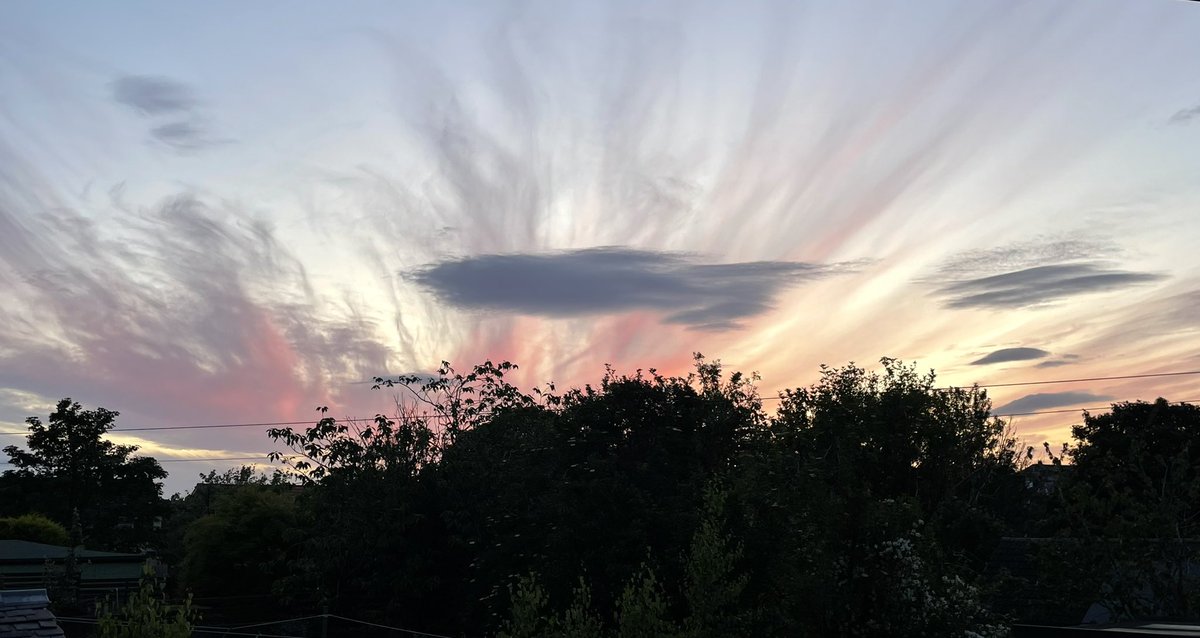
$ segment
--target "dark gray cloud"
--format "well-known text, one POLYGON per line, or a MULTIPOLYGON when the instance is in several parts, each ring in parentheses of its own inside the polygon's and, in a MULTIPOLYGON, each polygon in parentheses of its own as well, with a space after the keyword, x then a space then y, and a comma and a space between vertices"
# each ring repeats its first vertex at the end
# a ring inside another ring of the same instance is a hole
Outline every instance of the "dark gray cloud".
POLYGON ((142 76, 133 75, 119 77, 111 83, 113 99, 119 103, 127 106, 144 115, 160 115, 190 111, 197 104, 192 91, 185 85, 165 77, 157 76, 142 76))
POLYGON ((190 121, 183 121, 171 122, 150 129, 151 136, 160 142, 178 151, 195 150, 215 144, 215 140, 210 139, 204 128, 190 121))
POLYGON ((1182 109, 1174 114, 1168 121, 1169 124, 1182 125, 1187 124, 1196 119, 1200 119, 1200 105, 1197 105, 1190 108, 1182 109))
POLYGON ((1113 397, 1085 392, 1070 392, 1042 393, 1028 394, 993 410, 996 415, 1007 415, 1024 413, 1087 404, 1085 407, 1094 407, 1101 402, 1110 401, 1113 397))
POLYGON ((988 354, 983 357, 972 362, 971 365, 983 365, 1006 362, 1031 360, 1043 358, 1050 355, 1050 352, 1041 349, 1029 347, 1015 347, 997 350, 988 354))
POLYGON ((1071 355, 1064 355, 1063 357, 1040 362, 1036 367, 1039 368, 1051 368, 1071 365, 1077 362, 1079 356, 1071 355))
POLYGON ((1112 269, 1100 262, 1082 262, 1035 266, 999 274, 948 282, 940 285, 935 293, 945 300, 946 305, 956 308, 1016 308, 1045 304, 1077 295, 1117 290, 1162 280, 1164 276, 1159 274, 1112 269))
POLYGON ((189 87, 168 78, 156 76, 123 76, 110 83, 114 101, 129 107, 141 115, 163 122, 149 128, 150 136, 156 141, 179 153, 194 151, 219 143, 210 133, 198 108, 198 101, 189 87))
POLYGON ((665 312, 664 321, 699 329, 723 330, 737 327, 739 321, 768 311, 776 295, 789 286, 848 270, 847 266, 771 261, 718 264, 698 263, 693 256, 616 247, 605 247, 552 253, 486 255, 445 261, 422 268, 413 278, 445 302, 458 307, 557 317, 581 316, 639 310, 665 312))

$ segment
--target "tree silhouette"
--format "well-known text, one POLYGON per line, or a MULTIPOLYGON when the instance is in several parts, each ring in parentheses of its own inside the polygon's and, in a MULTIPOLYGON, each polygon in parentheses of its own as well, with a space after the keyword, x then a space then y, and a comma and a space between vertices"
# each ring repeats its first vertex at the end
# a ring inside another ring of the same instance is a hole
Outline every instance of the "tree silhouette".
POLYGON ((114 427, 117 412, 101 408, 89 410, 68 398, 61 400, 45 422, 37 417, 26 418, 29 431, 25 450, 14 445, 3 448, 14 468, 0 476, 0 514, 40 511, 64 526, 70 524, 73 511, 78 510, 89 542, 110 548, 135 549, 152 535, 152 520, 165 512, 161 500, 162 480, 167 474, 153 457, 135 456, 137 446, 117 445, 103 436, 114 427))

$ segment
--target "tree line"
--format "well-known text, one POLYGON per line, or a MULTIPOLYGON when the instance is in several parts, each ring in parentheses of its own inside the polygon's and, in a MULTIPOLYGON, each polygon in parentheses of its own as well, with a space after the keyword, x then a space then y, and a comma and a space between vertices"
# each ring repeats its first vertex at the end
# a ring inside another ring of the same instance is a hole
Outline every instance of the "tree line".
POLYGON ((15 468, 0 475, 0 517, 40 515, 67 527, 77 511, 88 545, 104 549, 154 548, 175 570, 171 589, 179 599, 189 592, 208 623, 330 613, 451 636, 1003 636, 1014 622, 1074 622, 1097 603, 1114 619, 1198 616, 1195 560, 1200 489, 1200 408, 1164 402, 1115 404, 1109 414, 1085 415, 1071 442, 1041 465, 992 412, 985 390, 937 388, 934 374, 889 358, 874 372, 855 366, 823 367, 817 383, 782 393, 776 411, 766 411, 753 378, 697 356, 694 371, 682 376, 608 370, 597 384, 561 391, 550 385, 525 392, 505 379, 516 366, 486 362, 462 373, 445 364, 435 375, 376 379, 377 388, 397 395, 396 412, 364 423, 323 415, 312 427, 269 429, 280 469, 270 476, 245 468, 206 475, 191 494, 161 499, 161 468, 154 460, 103 440, 117 413, 62 401, 46 423, 31 417, 27 449, 5 448, 15 468), (997 568, 997 553, 1008 541, 1034 566, 1032 575, 997 568), (160 516, 162 529, 139 524, 160 516))

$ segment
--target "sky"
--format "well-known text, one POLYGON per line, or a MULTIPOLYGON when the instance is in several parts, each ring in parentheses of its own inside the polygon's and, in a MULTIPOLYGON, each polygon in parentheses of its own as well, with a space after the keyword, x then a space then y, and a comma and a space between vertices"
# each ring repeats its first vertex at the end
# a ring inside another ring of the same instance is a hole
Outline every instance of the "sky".
MULTIPOLYGON (((876 366, 884 355, 916 363, 948 385, 995 384, 1200 370, 1200 5, 1168 0, 789 3, 717 2, 84 2, 9 0, 0 9, 0 432, 18 432, 62 396, 119 411, 118 428, 313 419, 322 404, 341 417, 389 412, 393 397, 362 382, 378 375, 429 372, 445 359, 462 368, 486 359, 517 362, 519 384, 571 386, 599 380, 605 367, 686 373, 694 351, 759 376, 763 396, 816 381, 820 364, 876 366)), ((1200 375, 993 388, 997 413, 1092 408, 1123 400, 1200 400, 1200 375)), ((273 448, 259 428, 111 434, 169 463, 168 492, 187 489, 200 471, 240 464, 186 459, 263 454, 273 448)), ((1032 443, 1066 441, 1077 412, 1013 417, 1013 427, 1032 443)))

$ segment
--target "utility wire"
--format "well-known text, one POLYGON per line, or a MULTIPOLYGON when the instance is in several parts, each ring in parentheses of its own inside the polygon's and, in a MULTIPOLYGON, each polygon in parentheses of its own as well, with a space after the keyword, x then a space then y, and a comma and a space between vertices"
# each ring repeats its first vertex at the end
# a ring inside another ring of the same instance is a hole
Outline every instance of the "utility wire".
POLYGON ((246 629, 321 618, 331 618, 353 623, 405 633, 418 636, 424 636, 430 638, 452 638, 448 636, 385 625, 328 613, 325 613, 316 615, 244 625, 234 627, 231 629, 246 629))
MULTIPOLYGON (((193 631, 199 633, 218 633, 231 636, 251 636, 265 638, 302 638, 275 634, 250 633, 240 632, 236 630, 255 628, 292 622, 298 622, 321 618, 331 618, 362 625, 431 638, 453 638, 449 636, 397 627, 326 613, 316 615, 231 627, 206 626, 198 625, 193 626, 193 631)), ((58 616, 57 620, 73 623, 89 624, 94 625, 99 623, 99 619, 58 616)), ((122 624, 128 624, 128 621, 116 621, 122 624)))
POLYGON ((327 616, 327 614, 317 614, 315 615, 286 619, 275 621, 271 621, 245 625, 241 625, 230 628, 232 629, 244 629, 295 622, 304 621, 314 619, 322 618, 327 616))
MULTIPOLYGON (((248 423, 201 423, 185 426, 161 426, 126 428, 113 428, 108 432, 153 432, 176 431, 176 429, 201 429, 294 426, 310 426, 314 421, 263 421, 248 423)), ((1107 381, 1127 379, 1151 379, 1163 377, 1182 377, 1186 375, 1200 374, 1200 371, 1185 371, 1181 372, 1160 372, 1144 374, 1123 374, 1110 377, 1091 377, 1075 379, 1056 379, 1041 381, 1018 381, 1006 384, 979 384, 975 387, 1011 387, 1031 385, 1072 384, 1086 383, 1090 381, 1107 381)), ((437 419, 448 415, 428 413, 403 415, 401 419, 437 419)), ((336 421, 365 423, 375 421, 364 417, 348 417, 336 421)), ((937 390, 952 390, 970 386, 948 386, 937 390)), ((762 401, 779 401, 780 397, 761 397, 762 401)), ((0 435, 9 434, 25 435, 23 432, 0 432, 0 435)), ((485 412, 479 416, 488 416, 485 412)))
MULTIPOLYGON (((265 635, 261 633, 253 633, 237 632, 226 628, 211 626, 192 626, 193 633, 206 634, 218 634, 230 636, 245 636, 257 638, 304 638, 299 636, 294 636, 275 634, 265 635)), ((99 619, 57 616, 56 620, 68 623, 95 625, 100 623, 99 619)), ((129 621, 116 621, 121 624, 129 624, 129 621)))
MULTIPOLYGON (((1195 371, 1184 371, 1157 373, 1150 373, 1130 375, 1121 375, 1081 378, 1003 383, 985 384, 976 384, 944 387, 937 390, 945 390, 964 389, 973 387, 982 388, 995 388, 1029 386, 1076 383, 1102 381, 1153 378, 1193 375, 1200 375, 1200 370, 1195 371)), ((763 401, 780 400, 779 396, 773 397, 762 397, 763 401)))
POLYGON ((327 617, 368 626, 396 631, 403 632, 418 636, 423 636, 431 638, 451 638, 451 637, 439 634, 435 634, 396 627, 350 618, 333 614, 323 614, 327 617))
MULTIPOLYGON (((1182 371, 1139 374, 1119 374, 1106 377, 1085 377, 1073 379, 1055 379, 1039 381, 1016 381, 1004 384, 978 384, 973 387, 1011 387, 1039 385, 1092 383, 1090 381, 1109 381, 1135 379, 1152 379, 1200 374, 1200 371, 1182 371)), ((247 423, 201 423, 185 426, 164 426, 125 428, 113 428, 111 432, 154 432, 183 431, 187 429, 245 428, 250 427, 310 426, 314 421, 309 421, 263 421, 247 423)), ((1057 410, 1034 410, 1027 413, 1005 414, 997 414, 993 416, 1029 416, 1043 414, 1061 414, 1084 410, 1098 410, 1106 408, 1072 408, 1057 410)), ((428 413, 404 415, 404 419, 433 419, 444 415, 428 413)), ((337 421, 344 422, 370 422, 375 420, 362 417, 348 417, 337 421)), ((24 437, 25 432, 0 432, 0 437, 24 437)), ((210 459, 162 459, 169 462, 208 461, 210 459)), ((781 397, 761 397, 761 401, 780 401, 781 397)), ((250 458, 229 458, 228 461, 250 461, 250 458)), ((969 386, 949 386, 939 390, 951 390, 969 386)), ((1199 403, 1200 399, 1194 399, 1175 403, 1199 403)), ((226 461, 226 459, 212 459, 212 461, 226 461)))
POLYGON ((1097 377, 1040 381, 1035 381, 991 384, 978 384, 974 387, 985 388, 1011 387, 1041 385, 1103 381, 1168 377, 1173 376, 1200 375, 1200 371, 1182 371, 1178 372, 1153 373, 1097 377))
MULTIPOLYGON (((269 453, 265 452, 260 456, 226 457, 194 458, 163 458, 151 457, 160 463, 181 462, 179 463, 192 462, 238 461, 250 461, 248 460, 266 461, 269 453)), ((0 465, 11 465, 11 462, 0 462, 0 465)))
MULTIPOLYGON (((1100 410, 1106 410, 1111 408, 1111 406, 1100 406, 1098 407, 1068 408, 1060 409, 1035 411, 1016 413, 994 414, 990 416, 1001 417, 1026 416, 1032 415, 1051 414, 1100 410)), ((1200 403, 1200 398, 1193 400, 1175 401, 1169 402, 1175 404, 1195 404, 1200 403)))
MULTIPOLYGON (((1094 411, 1111 409, 1111 405, 1104 406, 1081 407, 1041 410, 1024 412, 1002 413, 994 413, 989 416, 1002 418, 1020 416, 1027 416, 1053 414, 1074 413, 1086 411, 1094 411)), ((260 456, 226 457, 196 458, 177 458, 157 459, 160 463, 173 462, 206 462, 229 461, 246 461, 253 460, 264 461, 271 452, 265 452, 260 456)), ((1176 404, 1200 404, 1200 399, 1170 402, 1176 404)), ((0 432, 0 435, 23 435, 26 433, 12 432, 0 432)), ((12 464, 8 462, 0 462, 0 466, 12 464)))
POLYGON ((159 462, 200 462, 223 461, 236 461, 255 460, 266 461, 268 453, 264 453, 260 456, 228 457, 194 458, 182 458, 160 459, 159 462))
MULTIPOLYGON (((204 424, 181 426, 167 426, 147 427, 125 428, 116 428, 111 431, 118 432, 153 431, 181 429, 205 429, 228 428, 251 427, 269 427, 313 424, 314 420, 304 421, 263 422, 253 423, 238 423, 204 424)), ((372 420, 374 419, 354 418, 342 419, 344 421, 359 421, 372 420)))
MULTIPOLYGON (((1011 387, 1058 384, 1169 377, 1192 375, 1200 375, 1200 370, 1126 375, 1120 375, 1036 381, 989 384, 978 384, 973 387, 986 388, 1011 387)), ((115 428, 109 432, 136 432, 255 427, 270 427, 304 425, 314 424, 312 419, 302 421, 286 421, 235 423, 197 424, 188 425, 115 428)), ((423 419, 445 417, 447 415, 432 413, 419 413, 401 416, 400 419, 417 418, 423 419)), ((994 416, 1019 416, 1065 412, 1070 410, 1038 411, 1011 415, 998 413, 994 416)), ((336 420, 340 422, 374 422, 374 418, 349 417, 336 420)), ((0 436, 25 436, 27 432, 0 432, 0 436)), ((764 401, 781 400, 779 396, 760 398, 764 401)), ((943 389, 951 389, 964 388, 973 386, 951 386, 943 389)), ((1196 403, 1196 400, 1177 402, 1180 403, 1196 403)), ((487 416, 486 412, 479 416, 487 416)))

